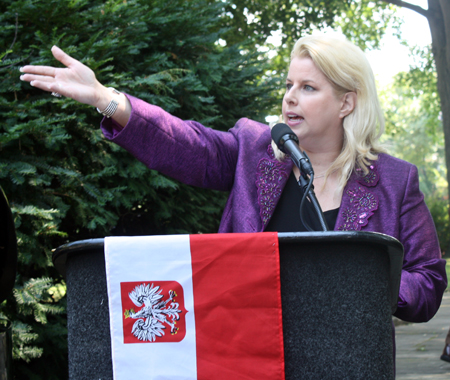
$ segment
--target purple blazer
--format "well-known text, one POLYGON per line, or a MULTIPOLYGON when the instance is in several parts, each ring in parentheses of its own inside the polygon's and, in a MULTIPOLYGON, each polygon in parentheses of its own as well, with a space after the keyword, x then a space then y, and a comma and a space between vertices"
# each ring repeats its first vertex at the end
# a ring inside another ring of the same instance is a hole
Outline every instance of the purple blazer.
MULTIPOLYGON (((102 129, 106 137, 126 149, 150 168, 172 177, 186 184, 230 192, 218 232, 262 232, 270 220, 293 166, 291 159, 281 162, 275 159, 270 143, 271 139, 269 126, 247 119, 241 119, 227 133, 205 127, 194 121, 183 121, 171 115, 160 108, 128 95, 132 108, 132 112, 129 122, 121 131, 110 118, 102 120, 102 129)), ((404 245, 404 258, 398 306, 395 316, 408 321, 425 322, 432 318, 440 306, 442 295, 447 285, 447 279, 434 224, 419 188, 417 169, 414 165, 381 153, 378 160, 371 164, 369 175, 353 174, 344 190, 335 230, 348 230, 381 232, 397 239, 404 245)))

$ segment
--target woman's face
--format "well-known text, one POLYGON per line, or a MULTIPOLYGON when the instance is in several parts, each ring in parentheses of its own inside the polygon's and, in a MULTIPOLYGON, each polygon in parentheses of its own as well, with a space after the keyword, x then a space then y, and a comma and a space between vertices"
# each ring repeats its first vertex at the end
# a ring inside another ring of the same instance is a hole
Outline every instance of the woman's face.
POLYGON ((292 59, 286 81, 286 92, 283 99, 282 110, 284 122, 289 125, 299 139, 300 146, 307 151, 326 151, 334 148, 340 150, 343 143, 343 118, 350 112, 344 112, 346 105, 345 95, 337 96, 334 88, 327 78, 316 66, 310 58, 300 58, 296 57, 292 59))

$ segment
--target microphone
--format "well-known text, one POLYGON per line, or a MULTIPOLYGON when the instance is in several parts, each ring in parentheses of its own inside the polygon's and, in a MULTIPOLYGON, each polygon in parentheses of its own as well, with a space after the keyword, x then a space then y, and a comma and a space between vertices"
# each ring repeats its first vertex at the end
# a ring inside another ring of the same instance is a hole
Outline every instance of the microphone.
POLYGON ((299 147, 299 142, 298 138, 289 126, 283 123, 278 123, 272 128, 271 132, 271 136, 273 140, 281 151, 287 154, 289 154, 295 165, 299 168, 301 172, 305 172, 309 175, 313 175, 314 173, 312 166, 307 156, 299 147))
POLYGON ((314 193, 312 184, 314 173, 312 166, 306 153, 302 152, 299 146, 299 141, 297 137, 290 127, 283 123, 278 123, 271 129, 271 137, 281 151, 289 155, 294 163, 300 170, 301 174, 298 184, 303 188, 304 192, 300 206, 300 220, 308 231, 313 231, 304 218, 304 206, 306 197, 309 198, 318 217, 323 231, 327 231, 329 230, 324 216, 319 203, 314 193), (306 174, 310 176, 308 181, 306 174))

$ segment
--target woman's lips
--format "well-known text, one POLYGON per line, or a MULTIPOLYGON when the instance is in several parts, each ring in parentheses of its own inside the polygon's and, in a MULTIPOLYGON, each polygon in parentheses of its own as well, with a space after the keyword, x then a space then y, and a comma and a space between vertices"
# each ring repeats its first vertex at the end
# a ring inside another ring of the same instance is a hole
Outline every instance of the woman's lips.
POLYGON ((295 126, 300 124, 303 122, 304 118, 299 115, 292 113, 288 113, 286 114, 287 120, 287 124, 290 126, 295 126))

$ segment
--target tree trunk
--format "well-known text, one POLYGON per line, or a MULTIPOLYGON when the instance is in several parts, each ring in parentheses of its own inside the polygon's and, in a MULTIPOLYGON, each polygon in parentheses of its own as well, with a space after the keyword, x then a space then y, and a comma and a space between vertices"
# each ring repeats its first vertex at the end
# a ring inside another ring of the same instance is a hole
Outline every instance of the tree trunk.
POLYGON ((428 0, 428 4, 429 8, 427 17, 431 32, 432 40, 432 50, 436 66, 438 81, 438 92, 440 97, 442 116, 445 144, 445 155, 447 171, 447 181, 450 186, 450 2, 447 0, 428 0))

